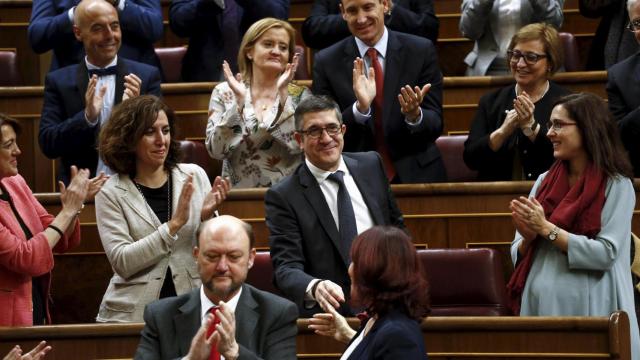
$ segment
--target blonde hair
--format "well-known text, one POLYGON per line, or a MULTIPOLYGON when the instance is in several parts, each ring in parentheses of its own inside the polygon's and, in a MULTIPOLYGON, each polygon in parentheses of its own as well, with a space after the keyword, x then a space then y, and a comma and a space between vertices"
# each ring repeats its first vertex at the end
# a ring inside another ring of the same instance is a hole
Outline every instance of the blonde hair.
POLYGON ((279 19, 271 18, 264 18, 251 25, 243 37, 238 54, 238 67, 244 81, 250 81, 252 76, 252 61, 248 58, 247 54, 255 45, 259 38, 271 29, 283 29, 289 34, 289 53, 288 62, 292 62, 295 51, 295 29, 287 22, 279 19))
POLYGON ((540 41, 544 46, 548 61, 551 66, 549 69, 550 75, 554 74, 564 65, 564 56, 562 47, 557 30, 552 25, 545 23, 533 23, 523 27, 514 34, 509 45, 508 50, 512 50, 518 43, 536 40, 540 41))

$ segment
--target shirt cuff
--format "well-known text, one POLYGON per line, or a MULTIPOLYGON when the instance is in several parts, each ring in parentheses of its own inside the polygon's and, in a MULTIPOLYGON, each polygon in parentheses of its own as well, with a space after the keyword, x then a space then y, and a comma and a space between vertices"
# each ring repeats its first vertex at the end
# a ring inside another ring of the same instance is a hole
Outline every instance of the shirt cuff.
POLYGON ((74 23, 74 12, 76 7, 74 6, 68 10, 68 15, 69 19, 72 24, 74 23))
POLYGON ((87 117, 86 112, 83 112, 83 115, 88 126, 91 127, 95 127, 100 121, 100 115, 97 116, 95 121, 94 122, 90 121, 87 117))
POLYGON ((352 110, 354 117, 355 121, 360 124, 365 125, 367 122, 371 117, 371 108, 367 109, 367 114, 363 114, 357 109, 357 105, 356 107, 357 102, 354 102, 353 107, 352 105, 352 110))
POLYGON ((418 108, 420 109, 420 115, 419 115, 417 120, 414 122, 409 121, 408 117, 405 117, 405 122, 410 129, 412 128, 416 128, 421 125, 421 124, 423 120, 423 115, 422 108, 418 108))
POLYGON ((117 8, 119 11, 123 11, 125 7, 125 1, 127 0, 119 0, 117 7, 117 8))

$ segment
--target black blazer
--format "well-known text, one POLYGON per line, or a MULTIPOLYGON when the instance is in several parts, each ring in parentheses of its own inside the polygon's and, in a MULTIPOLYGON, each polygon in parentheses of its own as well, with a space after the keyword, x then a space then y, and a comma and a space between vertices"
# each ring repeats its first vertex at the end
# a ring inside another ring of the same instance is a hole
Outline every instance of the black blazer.
POLYGON ((634 169, 634 177, 640 177, 640 51, 625 60, 609 68, 608 75, 607 89, 609 108, 617 121, 623 143, 629 153, 630 159, 634 169))
MULTIPOLYGON (((236 322, 236 337, 240 350, 240 359, 270 359, 274 360, 285 359, 296 360, 297 311, 294 304, 280 297, 257 289, 245 283, 235 312, 236 322)), ((200 288, 180 296, 161 299, 146 306, 144 316, 145 326, 141 334, 141 339, 134 358, 138 360, 160 360, 181 358, 187 355, 192 339, 201 325, 201 311, 200 288)))
MULTIPOLYGON (((427 356, 422 333, 420 323, 397 311, 393 311, 388 314, 377 319, 375 323, 367 335, 361 341, 348 358, 350 360, 390 360, 405 359, 410 360, 427 359, 427 356)), ((351 340, 353 341, 364 329, 364 325, 351 340)))
MULTIPOLYGON (((435 48, 430 40, 407 34, 389 31, 388 43, 384 79, 384 104, 383 125, 386 145, 395 167, 399 182, 406 183, 417 183, 446 181, 446 174, 440 153, 434 142, 440 135, 443 129, 442 110, 442 75, 439 68, 435 48), (400 110, 400 106, 397 96, 404 85, 421 86, 431 82, 432 87, 421 105, 423 116, 422 122, 417 128, 409 128, 400 110)), ((362 125, 355 122, 352 107, 356 99, 353 90, 352 80, 353 62, 359 55, 355 38, 351 36, 319 52, 316 56, 313 72, 313 94, 330 96, 337 101, 343 112, 343 119, 348 128, 345 134, 345 150, 354 152, 375 150, 374 117, 380 115, 374 113, 368 124, 362 125)))
MULTIPOLYGON (((292 175, 285 178, 268 190, 265 196, 266 222, 270 232, 269 239, 271 256, 274 268, 275 284, 287 297, 298 305, 301 316, 308 317, 322 310, 319 306, 309 309, 304 308, 304 296, 307 285, 315 278, 330 280, 341 286, 346 297, 349 298, 350 282, 347 271, 349 263, 348 254, 341 252, 339 232, 322 192, 316 180, 310 172, 304 161, 292 175)), ((404 227, 402 215, 398 208, 385 175, 380 157, 375 151, 366 153, 343 153, 344 160, 360 191, 376 225, 391 225, 404 227)), ((343 307, 341 312, 351 315, 351 309, 343 307)))
MULTIPOLYGON (((89 78, 85 62, 83 62, 50 72, 45 79, 43 106, 39 130, 39 142, 41 150, 47 157, 52 159, 60 157, 60 166, 58 178, 67 184, 70 179, 70 166, 75 165, 81 168, 88 168, 94 176, 98 162, 97 141, 100 125, 91 127, 87 123, 84 116, 85 102, 85 95, 89 78)), ((161 76, 159 70, 155 67, 118 57, 114 105, 120 104, 124 90, 124 76, 134 72, 142 81, 140 94, 149 94, 161 96, 161 76)))

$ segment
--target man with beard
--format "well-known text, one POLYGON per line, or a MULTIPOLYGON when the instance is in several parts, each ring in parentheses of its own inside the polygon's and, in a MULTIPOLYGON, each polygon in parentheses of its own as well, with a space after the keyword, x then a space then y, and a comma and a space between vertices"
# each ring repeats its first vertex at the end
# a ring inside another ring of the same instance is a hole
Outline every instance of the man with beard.
POLYGON ((270 293, 264 292, 244 283, 255 257, 254 238, 251 226, 242 220, 227 215, 214 218, 202 224, 198 238, 198 243, 193 252, 202 284, 201 288, 176 297, 162 299, 146 306, 144 315, 145 325, 135 359, 172 359, 185 357, 189 359, 208 359, 212 356, 223 356, 225 360, 240 359, 296 359, 297 308, 293 303, 270 293))

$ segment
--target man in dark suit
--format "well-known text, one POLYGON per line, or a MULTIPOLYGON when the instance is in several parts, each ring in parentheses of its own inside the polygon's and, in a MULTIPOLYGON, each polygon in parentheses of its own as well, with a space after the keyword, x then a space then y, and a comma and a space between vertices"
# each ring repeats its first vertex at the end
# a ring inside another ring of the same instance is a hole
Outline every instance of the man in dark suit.
MULTIPOLYGON (((313 4, 309 15, 305 20, 302 26, 302 36, 306 45, 315 49, 323 49, 351 35, 348 27, 340 12, 340 0, 315 0, 313 4)), ((432 0, 394 0, 385 16, 385 24, 389 29, 427 38, 434 42, 438 39, 439 22, 435 14, 432 0)))
POLYGON ((128 60, 117 56, 121 38, 120 24, 116 10, 111 4, 103 0, 84 0, 75 8, 75 18, 74 33, 77 39, 82 42, 87 56, 80 64, 72 65, 49 73, 45 79, 44 99, 39 132, 39 143, 44 154, 51 159, 60 157, 59 178, 67 184, 69 180, 69 170, 71 165, 90 169, 92 174, 103 172, 109 173, 108 169, 98 158, 96 141, 101 124, 107 121, 113 107, 124 100, 143 94, 161 95, 160 86, 160 73, 156 67, 128 60))
MULTIPOLYGON (((609 68, 608 73, 608 78, 607 89, 609 108, 617 121, 623 143, 628 152, 634 171, 635 177, 640 177, 640 60, 640 52, 639 52, 609 68)), ((640 44, 640 0, 629 0, 627 3, 630 23, 636 39, 640 44)))
POLYGON ((434 142, 442 131, 442 76, 438 66, 435 48, 430 40, 412 35, 387 30, 384 24, 384 14, 388 9, 388 0, 342 0, 340 7, 342 14, 353 36, 347 38, 319 52, 316 56, 313 72, 313 93, 329 95, 339 102, 345 123, 349 129, 345 138, 345 150, 350 151, 376 150, 381 156, 389 179, 396 183, 417 183, 446 181, 446 172, 440 154, 434 142))
POLYGON ((265 17, 271 17, 287 20, 289 12, 289 0, 172 0, 169 12, 170 27, 177 36, 189 38, 189 45, 182 64, 182 80, 187 81, 222 81, 222 64, 225 59, 230 65, 233 73, 237 73, 237 59, 239 46, 243 35, 250 25, 265 17))
POLYGON ((254 236, 250 225, 232 216, 219 216, 202 224, 194 254, 202 284, 201 288, 180 296, 162 299, 147 305, 144 315, 145 325, 135 359, 173 359, 185 357, 191 360, 208 359, 212 349, 228 360, 237 359, 296 359, 297 310, 294 304, 280 297, 257 289, 244 283, 255 257, 254 236), (217 319, 221 322, 216 327, 213 319, 217 319))
MULTIPOLYGON (((84 55, 84 50, 81 44, 75 41, 73 30, 73 20, 76 7, 81 0, 34 0, 30 23, 28 29, 29 42, 35 52, 42 53, 53 49, 53 53, 50 71, 82 62, 84 55)), ((162 38, 163 29, 161 5, 159 0, 108 0, 119 13, 121 30, 125 38, 118 54, 125 58, 159 67, 159 61, 153 48, 153 43, 162 38)))
POLYGON ((296 130, 295 137, 305 155, 305 161, 290 175, 269 189, 265 196, 266 222, 270 232, 269 241, 276 285, 287 297, 298 305, 301 316, 306 317, 331 307, 339 309, 342 314, 353 315, 353 311, 346 304, 349 298, 350 282, 347 270, 350 263, 349 252, 351 242, 356 235, 375 225, 392 225, 404 227, 402 215, 398 208, 385 175, 380 156, 374 152, 360 153, 342 153, 344 143, 343 136, 347 128, 342 122, 338 107, 331 99, 319 96, 311 96, 300 103, 296 109, 295 116, 296 130))

